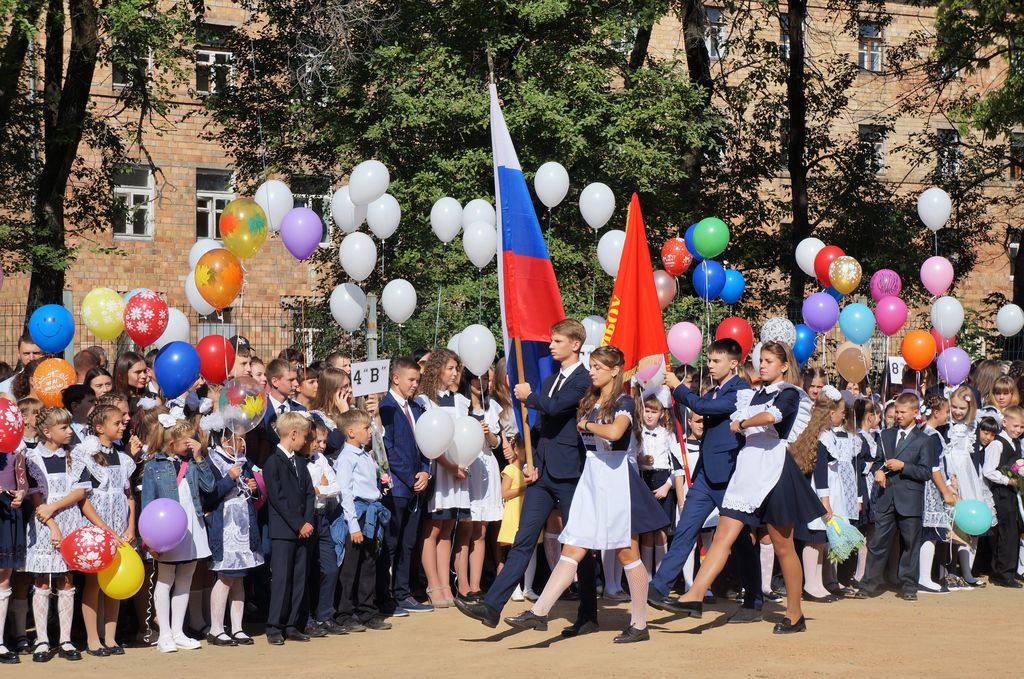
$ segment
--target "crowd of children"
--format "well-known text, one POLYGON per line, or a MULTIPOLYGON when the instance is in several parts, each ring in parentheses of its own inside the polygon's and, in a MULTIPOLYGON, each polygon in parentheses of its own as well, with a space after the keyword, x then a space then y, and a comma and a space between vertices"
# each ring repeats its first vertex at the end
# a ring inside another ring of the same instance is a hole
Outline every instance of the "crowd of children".
POLYGON ((514 394, 542 414, 531 451, 537 467, 526 469, 526 445, 518 430, 504 360, 479 378, 463 369, 458 354, 442 348, 393 359, 388 392, 353 400, 349 357, 337 353, 307 366, 294 350, 264 364, 242 337, 231 338, 237 357, 231 376, 255 378, 268 393, 266 417, 246 435, 226 427, 215 406, 218 386, 202 384, 172 401, 161 396, 149 357, 125 351, 108 373, 103 350, 92 348, 75 357, 81 383, 64 390, 63 407, 46 407, 34 397, 32 372, 41 359, 30 337, 21 338, 22 370, 3 385, 25 415, 24 445, 0 458, 0 663, 121 655, 127 645, 154 645, 162 652, 248 644, 261 623, 271 645, 392 627, 389 619, 454 607, 492 626, 507 598, 535 601, 530 611, 506 620, 517 627, 543 629, 557 599, 581 597, 580 617, 567 635, 597 630, 596 612, 588 607, 597 570, 606 602, 632 601, 630 625, 615 642, 645 641, 647 605, 691 617, 731 588, 744 603, 733 622, 760 621, 763 601, 785 602, 786 618, 774 627, 778 634, 805 630, 801 601, 822 603, 873 596, 892 586, 903 599, 986 586, 1021 587, 1024 559, 1019 478, 1009 469, 1020 459, 1024 417, 1018 387, 1024 367, 981 360, 966 384, 950 387, 913 374, 892 394, 873 395, 867 383, 833 386, 819 369, 799 371, 787 345, 767 343, 758 366, 744 366, 735 341, 714 342, 704 371, 683 367, 666 375, 666 386, 641 386, 624 377, 621 351, 600 347, 578 372, 582 325, 566 320, 553 328, 552 354, 563 366, 537 394, 517 385, 514 394), (131 602, 106 597, 96 576, 73 572, 60 553, 63 537, 91 523, 139 550, 146 567, 146 582, 131 602), (417 420, 434 408, 479 421, 485 443, 471 464, 423 457, 416 443, 417 420), (179 504, 187 517, 185 539, 161 552, 140 544, 137 517, 156 500, 179 504), (868 540, 856 556, 834 566, 827 558, 826 522, 834 516, 859 527, 868 540), (982 536, 964 535, 950 517, 959 500, 980 500, 992 511, 991 529, 982 536), (719 578, 732 559, 738 579, 719 578), (538 554, 550 573, 542 590, 538 554), (572 462, 551 453, 559 445, 572 462))

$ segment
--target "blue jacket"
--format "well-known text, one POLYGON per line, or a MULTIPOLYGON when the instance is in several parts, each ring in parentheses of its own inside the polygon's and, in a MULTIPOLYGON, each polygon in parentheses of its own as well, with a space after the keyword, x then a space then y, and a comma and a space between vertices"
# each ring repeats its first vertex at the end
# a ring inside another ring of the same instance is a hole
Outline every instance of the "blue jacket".
MULTIPOLYGON (((151 501, 164 498, 178 502, 177 475, 172 458, 163 452, 157 452, 152 459, 145 463, 142 482, 141 512, 151 501)), ((192 494, 193 503, 197 517, 202 518, 203 514, 201 499, 202 494, 213 490, 215 481, 211 463, 205 457, 199 464, 189 458, 185 476, 192 494)))
POLYGON ((684 385, 678 386, 674 392, 675 399, 704 417, 704 432, 700 448, 700 456, 696 471, 703 469, 704 474, 711 483, 719 484, 727 482, 735 469, 736 457, 744 442, 744 437, 731 431, 730 417, 735 412, 738 391, 750 388, 746 382, 734 375, 720 387, 712 399, 712 392, 702 397, 694 393, 684 385))
POLYGON ((585 460, 585 449, 577 427, 577 410, 582 397, 591 384, 590 375, 583 365, 576 367, 554 396, 547 396, 560 372, 555 373, 544 380, 539 391, 530 392, 525 405, 537 411, 539 417, 535 429, 534 450, 534 465, 542 473, 546 470, 550 477, 557 480, 578 480, 582 473, 585 460))
MULTIPOLYGON (((203 506, 208 512, 205 517, 206 524, 208 529, 208 538, 213 560, 217 561, 223 559, 224 501, 225 496, 238 486, 238 481, 226 476, 222 476, 215 466, 211 465, 215 479, 213 491, 204 492, 202 498, 203 506)), ((247 505, 249 518, 249 547, 254 552, 259 552, 261 548, 261 536, 253 501, 249 501, 247 505)), ((255 478, 251 463, 247 461, 242 466, 242 475, 240 479, 255 478)), ((253 500, 260 498, 260 492, 258 488, 251 492, 253 500)))
MULTIPOLYGON (((414 431, 410 428, 407 417, 390 391, 380 401, 379 412, 384 431, 383 439, 389 467, 389 471, 393 481, 392 493, 395 497, 410 498, 415 495, 412 489, 415 482, 415 474, 422 472, 429 472, 429 462, 420 452, 416 444, 414 431)), ((414 421, 418 420, 424 411, 421 405, 412 400, 408 402, 414 421)))

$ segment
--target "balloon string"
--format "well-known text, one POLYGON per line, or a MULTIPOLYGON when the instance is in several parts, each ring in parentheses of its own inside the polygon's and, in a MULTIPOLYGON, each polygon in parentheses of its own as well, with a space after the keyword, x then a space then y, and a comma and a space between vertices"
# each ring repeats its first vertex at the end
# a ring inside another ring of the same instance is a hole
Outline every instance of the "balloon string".
POLYGON ((478 314, 478 323, 482 324, 483 298, 484 280, 483 271, 482 267, 479 271, 479 286, 478 284, 479 291, 478 314))
MULTIPOLYGON (((596 292, 597 276, 594 276, 592 281, 591 304, 591 315, 595 315, 596 309, 596 292)), ((599 242, 597 231, 594 232, 595 238, 595 254, 597 254, 599 242)))
POLYGON ((302 342, 304 363, 308 363, 308 353, 306 337, 305 310, 305 305, 306 299, 304 295, 301 299, 301 330, 300 341, 302 342))

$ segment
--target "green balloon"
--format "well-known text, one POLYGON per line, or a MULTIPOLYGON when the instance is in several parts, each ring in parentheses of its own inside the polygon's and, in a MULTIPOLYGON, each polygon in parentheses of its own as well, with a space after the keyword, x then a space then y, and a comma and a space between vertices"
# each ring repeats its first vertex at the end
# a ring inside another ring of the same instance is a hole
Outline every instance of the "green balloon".
POLYGON ((693 235, 693 242, 698 254, 707 260, 716 257, 724 251, 728 245, 730 235, 728 227, 725 222, 716 217, 707 217, 696 224, 693 235))

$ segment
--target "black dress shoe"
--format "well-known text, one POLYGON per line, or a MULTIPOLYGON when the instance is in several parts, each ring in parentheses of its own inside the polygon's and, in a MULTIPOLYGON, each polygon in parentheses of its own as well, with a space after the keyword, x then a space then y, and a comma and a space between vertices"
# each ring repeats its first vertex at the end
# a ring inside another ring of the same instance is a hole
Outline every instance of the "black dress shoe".
POLYGON ((599 631, 599 626, 596 621, 586 620, 578 620, 561 631, 561 636, 569 638, 580 636, 599 631))
POLYGON ((344 635, 348 633, 344 628, 333 620, 328 620, 317 623, 321 629, 325 630, 328 634, 335 635, 344 635))
POLYGON ((237 632, 231 637, 238 645, 243 646, 254 645, 254 640, 250 637, 246 635, 242 632, 237 632))
POLYGON ((788 618, 785 618, 774 626, 773 633, 776 634, 789 634, 802 632, 806 631, 806 627, 805 616, 800 616, 802 617, 793 624, 788 618))
POLYGON ((60 645, 57 650, 59 657, 69 661, 78 661, 82 659, 81 653, 69 642, 65 642, 60 645))
POLYGON ((805 601, 817 603, 833 603, 839 600, 839 597, 832 594, 820 597, 812 595, 804 591, 801 598, 805 601))
POLYGON ((477 591, 473 592, 469 592, 466 596, 462 597, 465 601, 472 603, 480 603, 484 601, 484 596, 481 591, 477 591))
POLYGON ((310 636, 297 630, 287 630, 284 635, 287 640, 305 642, 312 640, 310 636))
POLYGON ((648 629, 637 630, 634 626, 630 625, 623 633, 613 638, 613 643, 632 643, 646 641, 650 638, 648 629))
POLYGON ((37 643, 33 652, 32 657, 33 662, 42 663, 50 661, 54 654, 54 650, 44 643, 37 643))
POLYGON ((548 620, 547 616, 541 616, 534 614, 530 609, 518 615, 504 618, 506 624, 519 629, 534 629, 540 631, 547 631, 548 627, 548 620))
POLYGON ((100 648, 95 650, 90 648, 86 648, 86 653, 91 656, 96 657, 109 657, 110 654, 108 648, 101 646, 100 648))
POLYGON ((19 655, 31 655, 33 651, 32 646, 27 637, 23 636, 19 636, 15 641, 14 652, 19 655))
POLYGON ((123 646, 116 644, 112 646, 103 645, 108 650, 108 655, 113 656, 118 656, 126 654, 123 646))
POLYGON ((495 628, 499 621, 499 613, 490 608, 486 603, 475 603, 465 602, 458 598, 454 600, 456 608, 464 614, 483 623, 486 627, 495 628))
POLYGON ((1004 579, 990 578, 990 583, 995 586, 1007 588, 1020 588, 1024 587, 1021 583, 1017 581, 1012 579, 1006 580, 1004 579))
POLYGON ((903 592, 897 596, 906 601, 918 601, 918 596, 916 592, 903 592))
POLYGON ((683 617, 687 617, 702 618, 703 602, 684 602, 677 599, 667 598, 663 602, 663 610, 674 613, 683 617))
POLYGON ((666 601, 670 603, 673 599, 670 597, 663 595, 652 587, 649 590, 647 597, 647 602, 649 606, 657 610, 662 611, 666 611, 665 605, 666 601))
POLYGON ((763 620, 763 616, 762 611, 754 608, 741 607, 731 615, 728 621, 730 623, 746 623, 759 622, 763 620))
POLYGON ((231 638, 225 631, 217 635, 208 634, 206 637, 207 642, 211 645, 215 646, 238 647, 238 642, 231 638))
POLYGON ((383 631, 392 629, 392 624, 380 617, 375 617, 362 623, 365 628, 370 630, 383 631))
POLYGON ((0 664, 20 664, 20 659, 17 653, 12 651, 6 650, 0 654, 0 664))
POLYGON ((318 624, 315 622, 307 626, 304 633, 311 638, 322 638, 328 636, 328 632, 325 630, 318 624))
POLYGON ((270 645, 284 645, 285 641, 283 636, 279 633, 271 633, 267 635, 267 640, 270 645))

